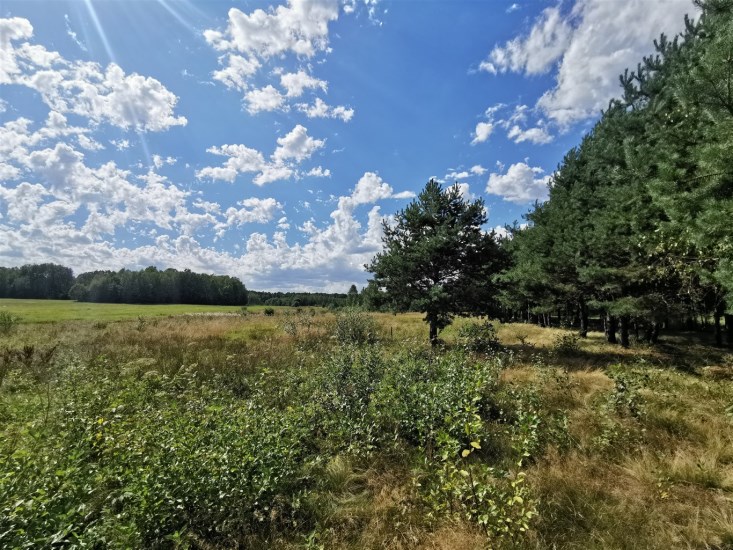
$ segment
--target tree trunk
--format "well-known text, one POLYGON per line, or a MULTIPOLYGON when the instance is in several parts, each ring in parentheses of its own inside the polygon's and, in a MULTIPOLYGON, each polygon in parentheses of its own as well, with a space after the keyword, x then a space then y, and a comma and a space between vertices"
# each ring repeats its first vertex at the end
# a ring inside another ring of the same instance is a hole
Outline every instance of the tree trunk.
POLYGON ((621 344, 622 347, 627 348, 629 347, 629 318, 626 316, 622 316, 620 320, 621 344))
POLYGON ((652 344, 657 344, 660 330, 660 323, 656 321, 655 320, 652 324, 651 336, 650 340, 652 344))
POLYGON ((724 316, 726 332, 727 336, 727 346, 733 348, 733 314, 725 314, 724 316))
POLYGON ((580 328, 579 333, 580 337, 585 338, 587 337, 588 329, 588 309, 587 305, 583 299, 581 299, 580 304, 579 310, 580 322, 580 328))
POLYGON ((430 319, 429 324, 429 334, 430 342, 432 346, 436 346, 438 342, 437 340, 438 332, 437 321, 433 319, 430 319))
POLYGON ((715 345, 719 347, 723 345, 722 331, 721 322, 721 317, 717 309, 714 315, 715 339, 715 345))
POLYGON ((616 335, 618 328, 618 319, 614 316, 607 314, 606 319, 606 338, 608 343, 616 344, 618 343, 616 335))

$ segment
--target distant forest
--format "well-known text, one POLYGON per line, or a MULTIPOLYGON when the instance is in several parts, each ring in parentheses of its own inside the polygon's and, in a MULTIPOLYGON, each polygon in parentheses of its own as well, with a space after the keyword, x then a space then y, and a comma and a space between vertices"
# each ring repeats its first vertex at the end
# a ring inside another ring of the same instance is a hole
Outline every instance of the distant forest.
POLYGON ((262 305, 306 307, 338 307, 355 303, 356 287, 352 285, 351 294, 325 293, 248 291, 243 283, 236 277, 194 273, 189 270, 179 271, 173 269, 159 270, 153 266, 143 270, 97 271, 82 273, 75 277, 70 268, 50 263, 14 267, 0 267, 0 298, 37 299, 69 299, 82 302, 156 304, 176 303, 214 305, 262 305))

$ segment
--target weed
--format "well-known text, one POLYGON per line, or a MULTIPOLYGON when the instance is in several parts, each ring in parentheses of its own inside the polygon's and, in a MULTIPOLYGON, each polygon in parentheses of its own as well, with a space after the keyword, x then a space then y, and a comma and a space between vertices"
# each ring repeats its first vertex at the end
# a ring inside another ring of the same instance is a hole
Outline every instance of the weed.
POLYGON ((8 335, 15 329, 19 322, 19 318, 13 315, 7 311, 0 311, 0 335, 8 335))

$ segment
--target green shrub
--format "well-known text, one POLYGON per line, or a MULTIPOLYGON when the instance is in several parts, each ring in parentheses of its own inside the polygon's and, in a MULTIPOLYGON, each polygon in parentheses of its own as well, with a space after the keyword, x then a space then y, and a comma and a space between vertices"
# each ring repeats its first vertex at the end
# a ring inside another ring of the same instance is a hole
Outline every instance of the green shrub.
POLYGON ((6 311, 0 311, 0 335, 8 335, 15 329, 19 322, 19 319, 10 313, 6 311))
POLYGON ((499 343, 497 335, 493 326, 490 322, 486 321, 482 323, 474 322, 467 323, 460 327, 458 334, 458 341, 461 346, 469 352, 478 353, 485 353, 490 351, 499 347, 499 343))
POLYGON ((553 353, 561 357, 569 357, 577 355, 579 353, 580 349, 579 337, 574 334, 565 334, 557 337, 552 344, 552 349, 553 353))
POLYGON ((275 312, 274 308, 268 307, 266 307, 263 311, 264 315, 267 316, 274 316, 275 314, 275 312))
POLYGON ((375 343, 377 339, 377 325, 373 317, 369 314, 357 308, 345 308, 337 313, 334 329, 334 334, 338 342, 343 345, 353 344, 358 345, 375 343))

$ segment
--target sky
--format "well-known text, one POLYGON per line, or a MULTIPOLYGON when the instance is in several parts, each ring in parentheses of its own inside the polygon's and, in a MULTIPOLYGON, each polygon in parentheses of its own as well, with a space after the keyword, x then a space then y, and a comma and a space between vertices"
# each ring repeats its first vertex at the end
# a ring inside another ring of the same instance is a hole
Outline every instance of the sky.
POLYGON ((483 199, 488 213, 487 231, 503 232, 506 224, 520 223, 536 201, 546 200, 552 172, 619 92, 618 75, 653 52, 653 40, 663 32, 672 37, 683 29, 685 14, 696 15, 689 0, 440 1, 332 0, 249 1, 127 0, 0 0, 0 266, 53 262, 71 267, 75 273, 103 269, 173 268, 237 276, 253 290, 346 292, 352 283, 364 287, 369 276, 363 267, 381 248, 382 225, 413 200, 431 177, 447 185, 458 184, 467 200, 483 199))

